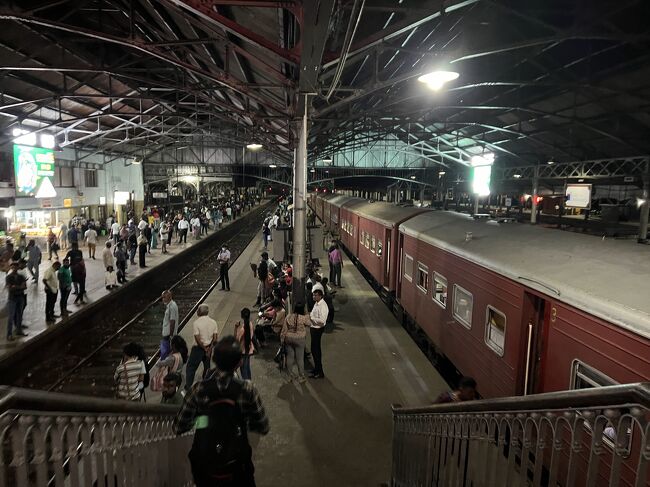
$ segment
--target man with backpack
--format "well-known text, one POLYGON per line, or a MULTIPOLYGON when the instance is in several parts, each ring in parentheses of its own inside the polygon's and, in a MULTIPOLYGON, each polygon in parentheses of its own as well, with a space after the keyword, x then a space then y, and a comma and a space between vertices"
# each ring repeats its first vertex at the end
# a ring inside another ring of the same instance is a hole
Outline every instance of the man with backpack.
POLYGON ((251 381, 242 381, 233 374, 242 361, 242 351, 239 341, 233 336, 227 336, 218 342, 213 353, 213 358, 216 368, 209 371, 204 380, 194 385, 191 391, 186 397, 174 424, 175 434, 181 434, 195 428, 195 433, 192 448, 189 454, 194 480, 197 487, 255 487, 252 453, 247 434, 248 430, 265 435, 269 430, 269 423, 258 392, 251 381))

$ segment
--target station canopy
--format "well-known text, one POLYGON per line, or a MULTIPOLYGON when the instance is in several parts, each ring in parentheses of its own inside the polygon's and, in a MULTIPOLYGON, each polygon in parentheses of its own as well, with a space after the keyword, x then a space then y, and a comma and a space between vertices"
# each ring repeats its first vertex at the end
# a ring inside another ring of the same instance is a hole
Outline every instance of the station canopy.
POLYGON ((382 140, 400 145, 433 166, 467 165, 473 156, 491 152, 504 164, 514 165, 634 156, 650 153, 649 4, 643 1, 577 0, 325 0, 317 1, 105 0, 19 0, 0 5, 0 144, 8 146, 20 131, 55 134, 57 146, 149 158, 195 147, 212 146, 239 148, 258 142, 276 160, 291 163, 297 138, 296 127, 302 113, 301 92, 309 92, 309 160, 326 160, 345 150, 369 147, 382 140), (417 80, 435 71, 433 86, 417 80))

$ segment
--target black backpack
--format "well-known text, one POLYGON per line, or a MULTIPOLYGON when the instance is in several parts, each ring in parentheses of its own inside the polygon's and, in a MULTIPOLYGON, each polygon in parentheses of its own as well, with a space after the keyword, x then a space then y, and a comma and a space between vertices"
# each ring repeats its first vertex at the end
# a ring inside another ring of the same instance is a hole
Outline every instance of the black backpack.
POLYGON ((236 486, 251 462, 252 451, 248 441, 246 424, 238 401, 243 389, 243 383, 237 379, 233 377, 225 390, 220 391, 215 380, 205 380, 203 386, 209 399, 209 403, 198 411, 198 416, 208 416, 208 423, 206 427, 196 429, 193 444, 189 456, 196 485, 203 485, 236 486))

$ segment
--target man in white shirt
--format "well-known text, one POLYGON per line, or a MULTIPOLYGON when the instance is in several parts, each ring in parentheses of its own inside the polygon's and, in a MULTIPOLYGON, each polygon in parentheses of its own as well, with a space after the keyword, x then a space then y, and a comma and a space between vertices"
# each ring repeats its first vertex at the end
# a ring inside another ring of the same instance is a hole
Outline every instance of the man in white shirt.
POLYGON ((208 315, 209 309, 208 305, 202 304, 197 309, 198 318, 193 322, 193 334, 195 342, 190 352, 187 364, 185 389, 189 392, 193 384, 195 375, 199 364, 203 363, 203 377, 209 369, 213 346, 218 342, 218 326, 215 320, 211 319, 208 315))
POLYGON ((121 227, 119 223, 116 221, 111 225, 110 229, 113 242, 114 245, 117 245, 118 242, 120 237, 120 231, 121 227))
POLYGON ((112 246, 111 241, 107 241, 103 250, 102 255, 103 264, 105 269, 112 266, 115 270, 115 262, 113 254, 111 247, 112 246))
POLYGON ((138 227, 139 233, 143 233, 142 232, 148 225, 148 223, 143 217, 138 224, 138 227))
POLYGON ((231 257, 231 254, 226 244, 223 244, 220 252, 218 255, 218 260, 220 267, 220 273, 222 286, 222 290, 230 291, 230 287, 228 271, 231 257))
POLYGON ((162 301, 165 306, 165 310, 162 325, 161 357, 161 359, 165 359, 171 351, 170 338, 178 333, 177 327, 179 322, 179 313, 177 304, 172 300, 172 291, 167 290, 162 293, 162 301))
POLYGON ((88 248, 89 254, 89 258, 95 260, 95 255, 97 239, 97 233, 95 229, 91 226, 86 231, 84 235, 88 248))
POLYGON ((187 244, 187 235, 189 227, 189 223, 186 219, 184 215, 178 223, 179 237, 179 243, 183 242, 187 244))
POLYGON ((323 293, 320 289, 313 291, 313 298, 315 303, 310 314, 311 324, 310 330, 311 342, 311 352, 314 359, 314 368, 309 378, 324 378, 324 374, 322 366, 322 361, 321 340, 324 329, 329 313, 329 309, 323 298, 323 293))

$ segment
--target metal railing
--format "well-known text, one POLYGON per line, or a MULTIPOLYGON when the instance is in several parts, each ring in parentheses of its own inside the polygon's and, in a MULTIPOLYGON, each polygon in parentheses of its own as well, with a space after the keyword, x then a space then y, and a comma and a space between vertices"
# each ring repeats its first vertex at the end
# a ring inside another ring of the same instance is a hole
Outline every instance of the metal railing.
POLYGON ((588 486, 624 486, 647 487, 650 483, 650 383, 635 384, 498 399, 436 405, 422 408, 404 408, 393 405, 393 435, 392 486, 458 486, 462 487, 503 486, 588 486))
POLYGON ((0 386, 0 487, 119 487, 126 486, 149 487, 180 487, 193 485, 189 462, 185 459, 192 440, 191 434, 176 436, 172 430, 172 422, 179 408, 169 406, 138 403, 28 390, 0 386))

